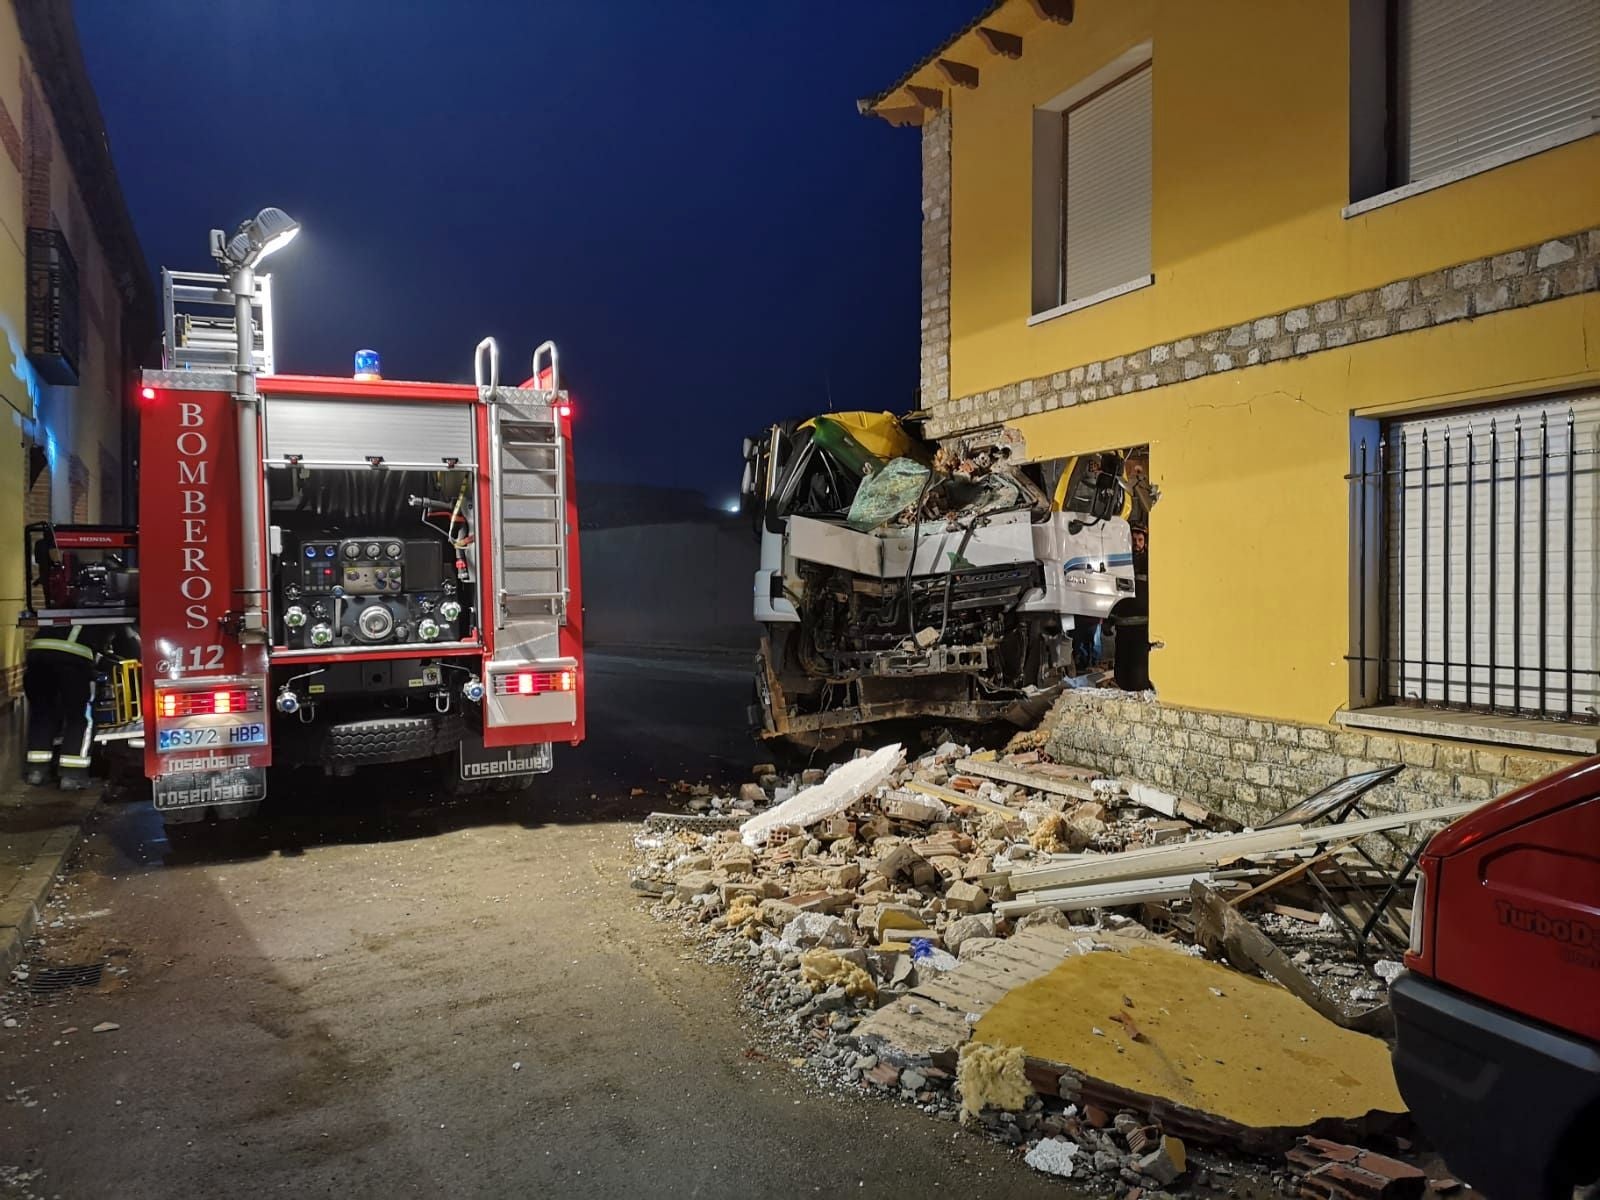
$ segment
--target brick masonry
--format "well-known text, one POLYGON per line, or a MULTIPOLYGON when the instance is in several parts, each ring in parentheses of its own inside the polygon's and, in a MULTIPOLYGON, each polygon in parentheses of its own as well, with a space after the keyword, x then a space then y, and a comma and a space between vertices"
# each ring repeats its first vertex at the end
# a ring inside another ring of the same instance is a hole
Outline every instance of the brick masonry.
POLYGON ((25 176, 24 218, 28 228, 50 228, 55 221, 51 210, 52 194, 53 136, 44 101, 37 91, 25 60, 21 63, 22 119, 22 154, 25 176))
POLYGON ((1321 300, 982 392, 950 400, 948 384, 948 198, 949 192, 948 127, 946 123, 942 192, 928 191, 929 133, 924 132, 925 209, 923 251, 923 406, 934 414, 927 433, 939 438, 1017 418, 1311 354, 1597 290, 1600 267, 1600 229, 1587 230, 1341 296, 1321 300), (936 321, 930 319, 929 208, 945 213, 942 295, 936 321), (943 373, 930 391, 929 361, 943 362, 943 373))
POLYGON ((1174 792, 1245 823, 1260 822, 1333 781, 1353 773, 1401 762, 1408 767, 1396 780, 1369 794, 1373 811, 1404 810, 1493 797, 1572 762, 1578 758, 1455 742, 1353 731, 1213 712, 1165 704, 1146 695, 1079 692, 1065 694, 1045 720, 1046 747, 1058 761, 1081 764, 1174 792))
POLYGON ((20 172, 23 168, 22 135, 8 106, 0 99, 0 142, 4 147, 6 153, 15 168, 20 172))
POLYGON ((936 411, 949 405, 951 182, 951 112, 946 108, 929 117, 922 127, 921 350, 920 359, 920 404, 923 409, 936 411))

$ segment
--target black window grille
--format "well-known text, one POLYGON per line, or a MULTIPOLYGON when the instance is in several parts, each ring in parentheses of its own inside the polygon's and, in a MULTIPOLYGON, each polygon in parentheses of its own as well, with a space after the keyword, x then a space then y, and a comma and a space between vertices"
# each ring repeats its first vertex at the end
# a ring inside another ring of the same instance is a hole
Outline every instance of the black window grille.
POLYGON ((1353 704, 1404 704, 1545 719, 1593 722, 1600 716, 1600 615, 1596 606, 1600 529, 1595 463, 1600 421, 1600 395, 1396 420, 1354 439, 1350 480, 1354 572, 1351 632, 1353 704))
POLYGON ((30 228, 27 232, 27 357, 44 382, 74 387, 80 381, 81 311, 77 265, 62 231, 48 228, 30 228))

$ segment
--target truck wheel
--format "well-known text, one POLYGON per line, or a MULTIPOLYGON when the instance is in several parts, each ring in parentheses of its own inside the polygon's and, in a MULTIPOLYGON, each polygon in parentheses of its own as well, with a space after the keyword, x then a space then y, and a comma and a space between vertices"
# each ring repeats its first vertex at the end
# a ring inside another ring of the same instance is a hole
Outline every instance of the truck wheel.
POLYGON ((336 724, 328 728, 321 748, 320 761, 328 767, 355 766, 402 762, 429 757, 455 749, 462 737, 463 725, 459 712, 441 716, 382 718, 336 724))

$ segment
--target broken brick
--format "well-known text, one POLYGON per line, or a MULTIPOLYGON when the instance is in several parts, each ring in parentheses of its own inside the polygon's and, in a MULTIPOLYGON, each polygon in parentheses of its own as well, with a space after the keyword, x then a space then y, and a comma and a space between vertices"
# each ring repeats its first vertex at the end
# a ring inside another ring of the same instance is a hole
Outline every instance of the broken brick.
POLYGON ((1427 1177, 1420 1169, 1376 1152, 1316 1137, 1304 1136, 1285 1156, 1289 1164, 1302 1172, 1301 1195, 1322 1200, 1419 1200, 1427 1191, 1427 1177))
POLYGON ((980 887, 974 884, 963 882, 956 882, 949 885, 943 895, 947 908, 963 913, 978 913, 986 911, 989 906, 989 895, 980 887))
POLYGON ((900 1069, 889 1063, 881 1062, 866 1072, 866 1077, 873 1082, 884 1087, 899 1087, 900 1069))

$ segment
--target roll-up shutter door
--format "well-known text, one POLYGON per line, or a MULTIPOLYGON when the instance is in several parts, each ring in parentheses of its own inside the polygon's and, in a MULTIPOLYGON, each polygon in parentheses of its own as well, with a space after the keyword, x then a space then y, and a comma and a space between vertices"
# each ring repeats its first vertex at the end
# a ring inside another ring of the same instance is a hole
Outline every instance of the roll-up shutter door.
POLYGON ((1150 274, 1151 170, 1151 70, 1149 65, 1067 112, 1065 166, 1065 302, 1075 301, 1142 278, 1150 274))
POLYGON ((306 467, 367 467, 374 458, 391 468, 437 470, 449 464, 469 468, 475 465, 472 405, 454 402, 350 400, 330 397, 267 396, 265 406, 266 449, 264 456, 269 466, 284 466, 297 457, 306 467))
POLYGON ((1600 3, 1590 0, 1399 0, 1396 25, 1397 185, 1421 180, 1471 161, 1585 123, 1600 112, 1600 3))
POLYGON ((1593 719, 1598 710, 1596 575, 1600 570, 1600 522, 1597 518, 1596 458, 1600 443, 1600 394, 1583 394, 1394 422, 1385 431, 1386 595, 1386 685, 1390 698, 1555 718, 1593 719))

